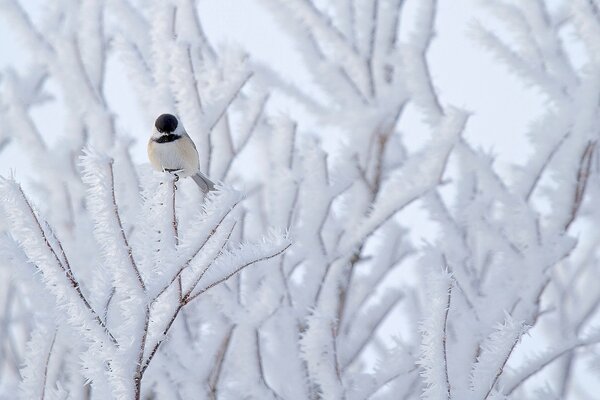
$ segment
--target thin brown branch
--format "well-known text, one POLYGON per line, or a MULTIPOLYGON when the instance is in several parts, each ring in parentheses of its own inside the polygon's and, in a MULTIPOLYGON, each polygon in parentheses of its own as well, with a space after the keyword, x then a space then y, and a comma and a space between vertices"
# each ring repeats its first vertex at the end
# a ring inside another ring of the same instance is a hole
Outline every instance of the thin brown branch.
POLYGON ((176 184, 177 180, 175 178, 172 182, 172 224, 174 233, 175 243, 176 246, 179 245, 178 223, 176 211, 176 193, 177 189, 176 184))
POLYGON ((217 395, 218 387, 222 370, 224 363, 225 358, 236 326, 232 325, 228 332, 225 336, 217 353, 213 368, 210 373, 208 380, 209 394, 211 400, 217 400, 217 395))
POLYGON ((369 38, 369 44, 368 53, 366 61, 365 60, 368 73, 368 77, 370 96, 375 99, 377 93, 374 72, 374 58, 376 42, 377 30, 378 24, 379 4, 379 0, 373 0, 372 4, 371 27, 369 38))
POLYGON ((196 101, 199 112, 203 114, 203 104, 198 87, 198 82, 195 73, 195 69, 193 64, 193 60, 191 50, 191 46, 189 43, 186 48, 188 65, 193 81, 194 92, 195 96, 194 97, 196 101))
POLYGON ((232 155, 227 164, 223 173, 223 181, 227 178, 233 164, 237 157, 246 147, 257 127, 262 116, 263 116, 269 96, 267 93, 261 100, 258 110, 252 119, 247 131, 243 137, 241 142, 234 148, 227 116, 226 117, 228 136, 230 143, 231 147, 232 155))
POLYGON ((225 247, 228 243, 234 230, 236 226, 237 222, 234 222, 230 230, 222 244, 220 248, 212 259, 196 278, 185 295, 182 295, 182 300, 190 296, 195 289, 202 278, 208 270, 216 260, 223 252, 225 247))
POLYGON ((589 141, 581 157, 578 171, 575 191, 570 215, 564 227, 564 231, 567 231, 577 216, 580 207, 582 203, 589 178, 592 161, 593 156, 596 144, 596 141, 589 141))
POLYGON ((271 95, 267 94, 262 97, 260 101, 259 107, 257 111, 254 115, 248 128, 240 143, 235 151, 237 155, 245 148, 250 138, 255 131, 257 127, 261 117, 264 113, 267 103, 271 95))
POLYGON ((392 51, 397 47, 398 39, 398 29, 400 25, 400 21, 402 14, 403 7, 405 3, 405 0, 397 0, 397 6, 392 12, 395 14, 393 18, 393 23, 391 29, 388 30, 390 36, 387 39, 387 49, 388 53, 392 51))
POLYGON ((282 399, 267 381, 264 368, 262 357, 260 337, 260 333, 258 327, 255 331, 255 337, 256 355, 260 379, 263 384, 266 388, 273 395, 275 399, 282 399))
POLYGON ((335 370, 337 380, 339 385, 343 388, 342 375, 342 370, 339 359, 338 346, 337 341, 338 337, 337 336, 337 325, 332 322, 331 329, 331 335, 330 339, 332 343, 332 348, 333 354, 332 354, 335 370))
POLYGON ((367 187, 371 193, 373 190, 371 184, 368 179, 367 176, 365 169, 360 165, 360 161, 358 155, 354 154, 352 158, 355 163, 355 166, 357 170, 359 177, 367 187))
POLYGON ((136 372, 134 376, 134 380, 135 394, 134 398, 137 400, 141 398, 141 382, 143 373, 142 371, 143 359, 146 346, 147 338, 149 330, 150 318, 150 307, 147 305, 145 308, 145 315, 143 332, 142 337, 140 343, 140 348, 138 352, 138 355, 136 367, 136 372))
POLYGON ((407 250, 393 260, 389 262, 389 266, 371 283, 368 291, 360 301, 352 313, 347 315, 346 319, 344 332, 347 332, 349 326, 359 317, 358 312, 366 307, 369 301, 375 297, 377 292, 377 288, 383 284, 390 275, 390 274, 396 270, 395 266, 399 264, 407 257, 412 254, 412 250, 407 250))
POLYGON ((339 66, 338 71, 343 80, 346 81, 352 90, 358 97, 365 106, 369 103, 368 99, 358 86, 356 82, 352 78, 344 66, 339 66))
POLYGON ((342 367, 344 371, 358 359, 358 358, 364 351, 367 346, 375 336, 382 324, 387 318, 398 304, 404 297, 403 293, 399 293, 395 300, 390 303, 384 311, 373 323, 368 326, 361 326, 360 329, 364 329, 370 331, 364 338, 361 342, 354 350, 348 359, 342 367))
POLYGON ((84 84, 83 86, 88 88, 89 94, 89 98, 95 100, 99 105, 106 106, 105 101, 101 96, 99 90, 95 86, 92 81, 85 66, 83 58, 81 51, 79 39, 75 34, 71 41, 71 45, 75 54, 74 55, 75 66, 74 70, 79 72, 80 77, 84 84))
POLYGON ((254 264, 271 259, 280 255, 288 249, 292 245, 288 243, 285 247, 276 253, 271 255, 265 256, 255 260, 253 260, 244 264, 223 278, 218 280, 195 294, 184 300, 186 304, 192 301, 199 296, 207 291, 223 282, 227 281, 230 278, 247 267, 254 264))
POLYGON ((104 323, 107 324, 108 324, 108 314, 110 305, 114 296, 116 292, 116 288, 114 287, 112 287, 111 291, 105 304, 104 311, 104 323))
MULTIPOLYGON (((415 366, 410 369, 393 375, 382 382, 370 392, 366 398, 367 400, 372 398, 381 390, 387 385, 393 381, 401 377, 408 375, 417 371, 419 367, 415 366)), ((411 398, 411 395, 413 395, 417 386, 420 382, 416 374, 407 390, 403 400, 411 398)))
POLYGON ((514 349, 518 343, 521 336, 517 336, 514 342, 508 352, 504 358, 503 362, 498 369, 490 386, 483 400, 487 400, 489 397, 492 391, 498 380, 502 374, 507 363, 514 349))
POLYGON ((284 296, 287 301, 287 303, 289 307, 293 307, 291 292, 286 275, 284 270, 285 268, 285 259, 286 254, 283 254, 281 258, 280 259, 278 271, 281 279, 282 284, 284 288, 284 296))
POLYGON ((447 398, 450 399, 452 398, 451 387, 449 380, 448 366, 447 351, 447 338, 448 318, 451 304, 451 300, 453 284, 451 283, 448 290, 447 302, 444 317, 444 325, 442 339, 442 343, 444 362, 444 366, 445 382, 447 393, 447 398))
POLYGON ((49 364, 52 353, 55 343, 57 334, 57 330, 55 329, 50 345, 48 351, 44 365, 44 372, 42 382, 42 387, 41 400, 45 400, 45 395, 47 383, 49 364))
POLYGON ((183 286, 181 273, 177 278, 177 284, 178 296, 180 303, 183 299, 183 286))
POLYGON ((529 187, 525 196, 526 201, 530 199, 534 191, 537 187, 539 183, 544 172, 547 168, 554 157, 565 141, 570 135, 570 131, 563 136, 561 138, 552 148, 544 160, 544 161, 534 177, 533 181, 529 187))
MULTIPOLYGON (((394 121, 391 127, 380 133, 378 129, 372 137, 377 140, 378 147, 376 151, 373 181, 367 183, 370 189, 370 203, 374 202, 381 188, 381 184, 383 171, 383 166, 386 146, 401 112, 402 108, 400 108, 395 116, 394 121)), ((347 313, 346 306, 346 298, 351 287, 356 264, 360 259, 366 240, 363 240, 351 257, 349 261, 346 277, 339 292, 338 308, 337 315, 338 326, 343 326, 345 315, 347 313)), ((366 209, 365 214, 369 211, 366 209)))
POLYGON ((136 276, 141 288, 145 293, 146 287, 144 283, 141 275, 133 256, 133 252, 126 235, 123 226, 118 207, 116 200, 115 190, 115 186, 114 171, 113 166, 114 160, 111 159, 108 165, 109 169, 110 181, 111 189, 112 203, 115 220, 117 222, 121 235, 122 240, 128 255, 131 266, 136 276))
POLYGON ((180 313, 184 305, 183 303, 180 303, 175 310, 171 318, 164 329, 162 334, 162 338, 157 341, 152 349, 146 359, 139 371, 139 379, 141 385, 141 380, 145 372, 167 335, 179 313, 180 313))
POLYGON ((570 353, 579 348, 596 344, 600 341, 600 337, 592 337, 587 339, 574 342, 576 343, 569 344, 545 355, 535 368, 523 372, 520 376, 513 378, 509 385, 505 389, 503 392, 505 395, 509 396, 524 383, 530 378, 538 373, 553 362, 564 355, 570 353))
POLYGON ((243 88, 253 75, 250 71, 239 84, 234 93, 230 96, 217 117, 211 124, 209 127, 209 132, 211 132, 215 127, 229 108, 229 107, 237 97, 240 93, 243 88))
MULTIPOLYGON (((232 133, 229 114, 226 112, 223 116, 223 120, 222 127, 225 132, 218 135, 225 138, 225 146, 227 151, 227 155, 221 154, 220 157, 221 161, 227 159, 226 166, 220 174, 217 180, 225 181, 226 176, 231 165, 234 161, 237 155, 234 148, 232 133)), ((216 175, 216 171, 212 171, 213 154, 212 147, 213 147, 211 135, 209 133, 209 154, 207 172, 210 175, 216 175)))

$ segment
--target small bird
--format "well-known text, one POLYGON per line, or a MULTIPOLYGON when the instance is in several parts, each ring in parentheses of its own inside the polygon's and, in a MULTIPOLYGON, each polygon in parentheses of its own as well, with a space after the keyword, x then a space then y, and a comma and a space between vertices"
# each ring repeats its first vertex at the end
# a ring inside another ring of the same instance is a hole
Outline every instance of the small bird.
POLYGON ((156 119, 152 133, 148 143, 148 157, 153 168, 159 171, 165 171, 174 173, 178 177, 191 177, 205 194, 214 189, 214 183, 206 176, 199 171, 199 159, 197 150, 195 144, 185 130, 178 118, 171 114, 162 114, 156 119))

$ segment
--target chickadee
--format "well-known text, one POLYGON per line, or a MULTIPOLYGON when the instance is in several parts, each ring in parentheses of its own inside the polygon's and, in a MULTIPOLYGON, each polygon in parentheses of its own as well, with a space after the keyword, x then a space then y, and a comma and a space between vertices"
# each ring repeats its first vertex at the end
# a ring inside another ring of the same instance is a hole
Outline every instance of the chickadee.
POLYGON ((204 193, 214 190, 214 183, 199 170, 199 159, 197 150, 194 143, 179 120, 174 115, 168 114, 162 114, 156 120, 152 135, 148 143, 148 157, 153 168, 159 171, 166 171, 174 173, 179 177, 186 177, 191 176, 192 178, 204 193))

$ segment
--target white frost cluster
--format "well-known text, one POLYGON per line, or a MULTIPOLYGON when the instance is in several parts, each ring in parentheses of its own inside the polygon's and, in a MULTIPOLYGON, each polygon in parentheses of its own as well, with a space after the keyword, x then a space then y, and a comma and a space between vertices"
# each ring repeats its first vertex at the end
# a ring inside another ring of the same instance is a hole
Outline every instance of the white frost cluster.
POLYGON ((600 8, 597 1, 500 1, 476 3, 508 31, 473 23, 471 37, 546 101, 544 112, 528 129, 533 155, 507 172, 469 139, 470 114, 448 103, 437 91, 428 55, 442 4, 436 0, 259 0, 291 40, 319 93, 315 95, 287 71, 275 71, 242 50, 215 46, 205 32, 197 0, 57 0, 30 14, 25 0, 0 0, 0 15, 30 56, 25 67, 0 71, 0 150, 15 148, 36 176, 0 178, 0 399, 283 399, 372 400, 395 399, 569 399, 586 392, 589 381, 597 381, 598 355, 594 348, 598 343, 599 278, 598 137, 600 130, 600 8), (125 72, 147 122, 166 111, 179 115, 198 148, 201 170, 218 183, 217 190, 205 196, 190 182, 134 163, 122 116, 106 97, 113 67, 125 72), (48 102, 61 108, 52 124, 41 124, 36 111, 48 102), (415 244, 412 233, 433 222, 437 235, 415 244), (280 99, 290 105, 290 116, 276 111, 280 99), (318 122, 318 132, 310 132, 305 117, 318 122), (404 127, 410 120, 423 122, 407 133, 404 127), (417 151, 411 138, 421 138, 417 151))

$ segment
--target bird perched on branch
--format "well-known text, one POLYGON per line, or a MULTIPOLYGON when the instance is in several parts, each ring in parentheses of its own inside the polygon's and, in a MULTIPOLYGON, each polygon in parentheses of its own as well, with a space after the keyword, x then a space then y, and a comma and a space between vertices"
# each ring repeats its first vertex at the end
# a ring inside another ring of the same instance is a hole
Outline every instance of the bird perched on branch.
POLYGON ((185 130, 178 118, 171 114, 162 114, 156 119, 153 131, 148 144, 148 157, 153 168, 159 171, 166 171, 174 173, 179 177, 186 177, 191 176, 196 183, 204 193, 214 190, 214 183, 206 176, 199 171, 199 159, 197 150, 194 143, 185 130))

